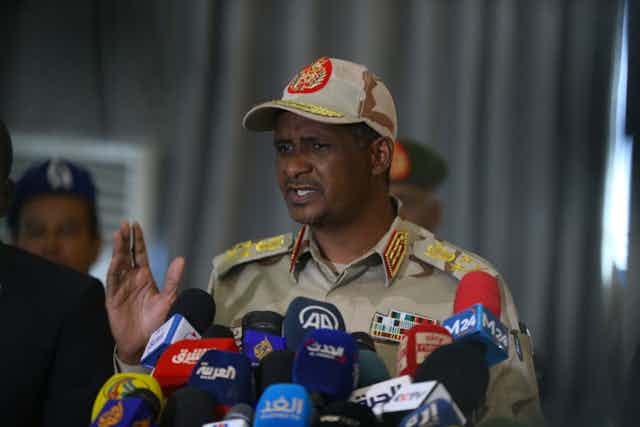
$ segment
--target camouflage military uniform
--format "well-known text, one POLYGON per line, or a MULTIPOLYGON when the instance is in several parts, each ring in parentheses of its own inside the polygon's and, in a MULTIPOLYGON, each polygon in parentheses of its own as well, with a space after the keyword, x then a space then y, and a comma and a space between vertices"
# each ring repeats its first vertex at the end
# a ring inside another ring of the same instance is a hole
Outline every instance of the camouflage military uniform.
MULTIPOLYGON (((303 227, 295 238, 291 233, 255 242, 250 241, 241 243, 215 258, 209 289, 216 301, 217 308, 216 321, 224 324, 237 325, 246 312, 254 310, 273 310, 284 314, 290 301, 297 296, 303 296, 335 304, 343 315, 348 331, 371 331, 371 322, 376 313, 388 313, 391 309, 422 315, 435 320, 441 320, 451 315, 458 280, 468 271, 483 270, 497 276, 501 285, 502 308, 501 321, 512 330, 519 330, 517 312, 506 284, 488 263, 477 256, 438 239, 427 230, 397 217, 389 230, 370 251, 347 265, 337 268, 323 258, 308 227, 303 227)), ((510 358, 491 368, 491 377, 485 405, 479 412, 480 418, 513 417, 538 424, 542 420, 534 371, 529 337, 518 332, 520 354, 515 350, 514 337, 510 337, 510 358)), ((391 372, 395 372, 397 345, 379 341, 375 346, 391 372)))

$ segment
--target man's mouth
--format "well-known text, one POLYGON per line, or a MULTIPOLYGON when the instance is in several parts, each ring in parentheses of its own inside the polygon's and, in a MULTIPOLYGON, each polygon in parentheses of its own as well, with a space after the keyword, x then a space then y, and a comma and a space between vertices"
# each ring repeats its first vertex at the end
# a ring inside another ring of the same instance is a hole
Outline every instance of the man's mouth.
POLYGON ((298 204, 304 204, 309 202, 315 198, 320 192, 319 189, 312 187, 294 187, 292 186, 287 188, 286 195, 286 199, 289 203, 298 204))

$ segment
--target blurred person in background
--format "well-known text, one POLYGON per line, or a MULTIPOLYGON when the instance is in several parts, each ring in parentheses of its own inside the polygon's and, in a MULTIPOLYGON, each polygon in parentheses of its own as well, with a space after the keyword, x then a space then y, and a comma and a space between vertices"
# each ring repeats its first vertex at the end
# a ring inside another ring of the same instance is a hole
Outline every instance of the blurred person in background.
MULTIPOLYGON (((3 426, 87 426, 90 422, 91 407, 98 390, 113 371, 111 355, 114 343, 110 333, 105 307, 104 289, 99 281, 69 268, 53 263, 14 247, 0 242, 0 323, 3 333, 0 343, 0 376, 2 383, 0 391, 0 412, 3 426)), ((0 121, 0 217, 4 216, 8 208, 14 186, 9 177, 12 161, 12 145, 7 128, 0 121)), ((56 216, 52 210, 49 215, 56 216)))
POLYGON ((8 213, 8 223, 13 244, 21 249, 87 274, 99 255, 101 242, 96 204, 96 188, 91 174, 85 169, 78 165, 62 159, 52 159, 33 165, 16 181, 15 196, 8 213))
POLYGON ((398 139, 395 144, 394 153, 390 173, 391 184, 390 192, 402 202, 399 214, 402 218, 417 224, 435 233, 441 224, 443 215, 443 208, 442 203, 437 193, 438 188, 447 176, 447 165, 444 159, 433 149, 416 141, 408 139, 398 139))

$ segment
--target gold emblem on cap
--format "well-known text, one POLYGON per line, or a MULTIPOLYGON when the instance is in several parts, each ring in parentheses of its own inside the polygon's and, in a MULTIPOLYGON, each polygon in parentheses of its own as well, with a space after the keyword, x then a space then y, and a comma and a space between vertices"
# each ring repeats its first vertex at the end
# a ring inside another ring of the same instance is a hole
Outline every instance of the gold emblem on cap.
POLYGON ((394 230, 393 234, 383 253, 384 264, 389 278, 393 278, 397 273, 407 250, 408 233, 405 231, 400 231, 394 230))
POLYGON ((322 57, 303 69, 295 76, 287 87, 287 91, 290 93, 310 93, 320 90, 326 85, 332 74, 333 65, 328 57, 322 57))
POLYGON ((313 104, 302 103, 293 101, 285 100, 276 100, 272 103, 286 107, 288 107, 307 112, 320 116, 336 118, 340 118, 344 117, 344 114, 334 111, 324 107, 313 104))

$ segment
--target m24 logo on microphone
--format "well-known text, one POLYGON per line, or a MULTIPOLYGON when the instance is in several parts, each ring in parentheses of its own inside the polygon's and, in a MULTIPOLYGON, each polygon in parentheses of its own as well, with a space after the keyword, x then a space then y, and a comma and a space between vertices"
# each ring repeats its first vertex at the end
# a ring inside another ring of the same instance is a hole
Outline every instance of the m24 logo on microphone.
POLYGON ((339 330, 339 322, 337 316, 329 310, 323 307, 315 305, 310 305, 299 312, 299 322, 303 329, 313 328, 318 329, 328 329, 339 330))
POLYGON ((508 348, 508 329, 496 318, 479 303, 469 308, 458 313, 443 321, 443 325, 450 333, 455 340, 459 339, 468 335, 479 333, 486 335, 498 345, 504 348, 508 348))
POLYGON ((235 380, 236 376, 236 370, 233 366, 229 365, 228 367, 224 368, 209 366, 204 361, 201 366, 198 367, 196 373, 201 379, 206 380, 214 380, 219 378, 224 379, 231 380, 235 380))

